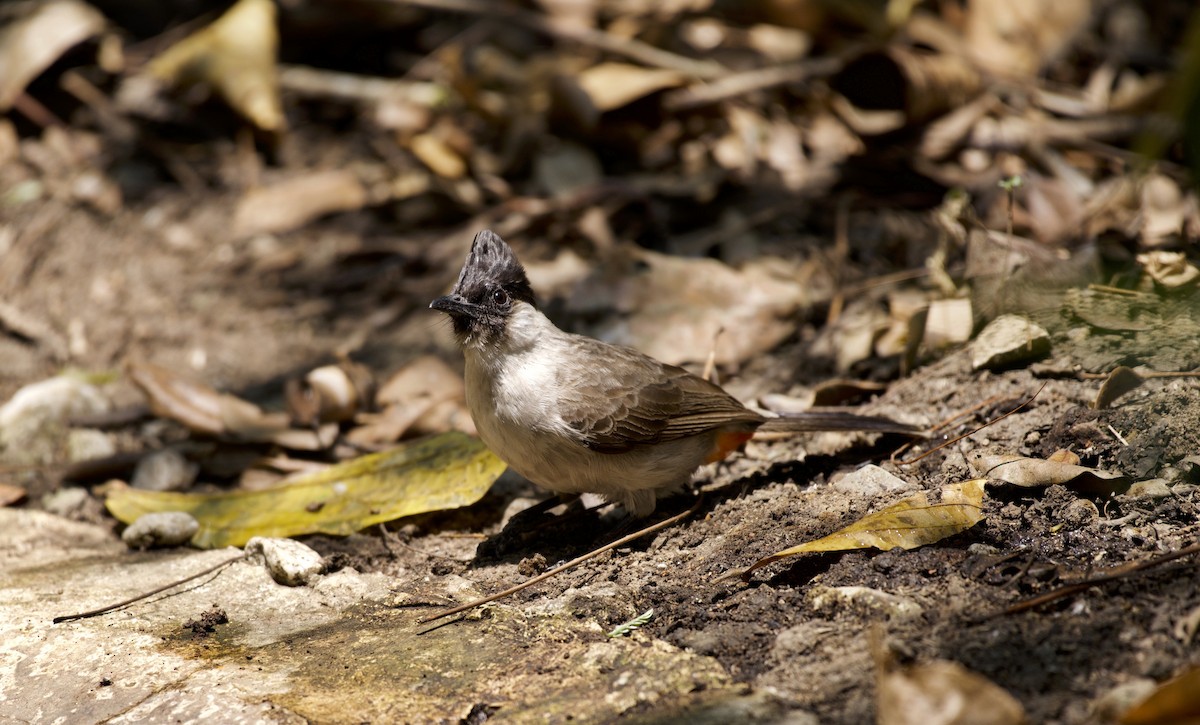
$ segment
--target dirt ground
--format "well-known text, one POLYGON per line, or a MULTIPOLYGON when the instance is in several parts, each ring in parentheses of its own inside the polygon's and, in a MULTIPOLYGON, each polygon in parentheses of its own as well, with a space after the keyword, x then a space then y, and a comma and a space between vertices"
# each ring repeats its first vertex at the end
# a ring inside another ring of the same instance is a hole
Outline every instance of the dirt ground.
MULTIPOLYGON (((1166 679, 1195 658, 1189 624, 1197 609, 1195 568, 1189 565, 1092 588, 1032 611, 1005 615, 1005 606, 1090 572, 1181 548, 1195 536, 1196 473, 1180 461, 1197 450, 1200 389, 1190 380, 1152 381, 1107 411, 1090 410, 1099 382, 1049 377, 1033 403, 1009 418, 910 466, 887 462, 904 439, 823 434, 794 440, 752 443, 747 453, 698 477, 708 492, 698 513, 683 523, 519 595, 501 606, 531 609, 564 596, 567 615, 609 629, 652 607, 655 613, 641 634, 713 659, 734 679, 778 701, 769 719, 795 708, 831 723, 864 722, 874 715, 876 673, 869 642, 878 633, 906 660, 948 659, 961 663, 1017 696, 1034 722, 1094 722, 1099 702, 1121 685, 1166 679), (1173 479, 1169 496, 1084 496, 1065 488, 989 490, 983 522, 961 535, 918 550, 814 555, 768 567, 744 583, 711 583, 719 574, 786 547, 828 533, 895 498, 895 494, 838 489, 831 482, 866 461, 876 461, 919 489, 972 478, 965 458, 974 450, 1046 456, 1061 447, 1077 451, 1085 465, 1173 479), (844 599, 828 594, 836 587, 867 587, 877 594, 844 599)), ((25 211, 19 226, 42 224, 38 241, 9 251, 4 260, 10 302, 70 328, 76 319, 88 344, 70 363, 86 371, 116 370, 128 353, 187 368, 200 358, 203 378, 249 394, 276 389, 284 377, 325 361, 347 338, 364 339, 361 358, 382 370, 430 349, 459 365, 444 328, 422 304, 439 282, 405 283, 403 258, 371 268, 361 283, 340 293, 320 292, 322 279, 303 287, 285 275, 256 272, 248 248, 233 249, 221 240, 224 198, 195 199, 164 191, 155 202, 106 221, 50 200, 25 211), (161 228, 184 223, 197 241, 181 247, 163 243, 161 228)), ((535 521, 500 528, 504 510, 537 494, 528 485, 508 484, 464 512, 428 515, 396 524, 404 544, 388 546, 378 535, 305 539, 337 568, 386 573, 398 588, 436 589, 437 580, 465 576, 483 593, 518 582, 531 561, 562 562, 620 533, 619 521, 574 511, 567 522, 535 521)), ((994 418, 1036 392, 1043 381, 1024 368, 996 374, 971 371, 965 351, 955 351, 894 384, 865 410, 928 425, 995 396, 979 418, 994 418)), ((4 347, 6 391, 54 372, 60 362, 35 342, 8 339, 4 347)), ((349 230, 329 230, 280 242, 305 254, 329 248, 351 257, 356 243, 349 230)), ((794 341, 763 365, 805 365, 804 344, 794 341)), ((50 476, 28 479, 33 502, 54 483, 50 476)), ((681 512, 690 501, 679 497, 662 505, 665 512, 681 512)), ((1067 329, 1054 342, 1066 360, 1071 343, 1067 329)), ((95 508, 86 516, 115 525, 95 508)))
MULTIPOLYGON (((1015 697, 1033 723, 1111 722, 1160 684, 1199 665, 1200 575, 1191 558, 1121 575, 1020 612, 1009 607, 1074 582, 1191 546, 1196 540, 1200 482, 1200 384, 1194 376, 1153 377, 1100 410, 1093 405, 1106 373, 1118 365, 1177 373, 1200 367, 1200 305, 1190 292, 1162 293, 1116 321, 1079 302, 1087 283, 1056 267, 1054 283, 1000 270, 1000 287, 973 286, 975 308, 1022 308, 1049 331, 1049 353, 991 369, 976 369, 966 342, 921 348, 910 367, 901 343, 878 355, 885 297, 943 249, 930 218, 950 183, 912 183, 872 156, 802 190, 722 178, 701 204, 698 176, 659 167, 650 181, 610 157, 625 139, 604 138, 605 183, 543 207, 536 188, 483 207, 456 200, 448 182, 437 194, 359 203, 352 209, 263 234, 234 229, 249 191, 321 168, 379 172, 381 134, 362 133, 344 113, 309 99, 290 105, 292 129, 271 140, 204 106, 220 123, 179 133, 157 127, 142 139, 154 154, 119 149, 109 127, 12 125, 11 155, 0 142, 0 402, 25 386, 65 372, 95 382, 116 409, 145 404, 125 372, 129 360, 146 360, 273 410, 283 407, 285 382, 347 355, 382 380, 424 354, 463 368, 450 329, 427 304, 450 286, 476 230, 506 226, 554 320, 581 332, 625 331, 647 344, 721 350, 720 324, 662 323, 644 311, 673 296, 705 297, 706 266, 636 288, 627 282, 652 264, 604 249, 610 233, 671 257, 746 269, 767 258, 772 270, 712 287, 796 293, 728 334, 726 352, 747 340, 764 347, 717 366, 723 385, 744 400, 800 401, 834 377, 878 381, 879 392, 856 396, 857 410, 927 427, 955 421, 916 445, 899 435, 824 433, 750 442, 744 452, 698 472, 699 509, 685 520, 491 606, 425 630, 415 621, 449 604, 504 588, 630 532, 619 512, 568 507, 535 517, 517 515, 545 494, 509 473, 471 507, 410 517, 346 537, 302 536, 324 559, 327 582, 364 574, 391 598, 340 609, 337 624, 253 648, 255 622, 237 619, 237 595, 214 590, 169 604, 195 613, 187 626, 154 645, 213 673, 213 692, 223 691, 222 667, 261 658, 313 667, 287 694, 261 696, 267 721, 337 722, 396 717, 387 693, 433 687, 391 660, 354 661, 360 643, 404 627, 404 655, 446 651, 445 678, 464 677, 454 709, 422 714, 428 722, 570 721, 572 700, 607 703, 578 719, 668 722, 904 723, 904 713, 879 710, 884 673, 955 661, 1015 697), (1123 475, 1111 489, 1062 484, 1021 487, 990 480, 980 524, 920 549, 810 554, 769 565, 745 579, 715 580, 774 552, 833 532, 915 490, 933 491, 980 476, 970 463, 981 455, 1049 456, 1072 452, 1081 466, 1123 475), (674 679, 656 696, 617 698, 626 661, 658 656, 674 679), (595 680, 579 680, 554 658, 562 652, 606 652, 595 680), (373 668, 387 692, 315 667, 325 645, 339 666, 373 668), (858 313, 875 325, 865 353, 843 364, 858 313), (96 168, 122 192, 116 205, 85 191, 96 168), (476 671, 538 684, 539 692, 515 692, 471 677, 476 671), (608 640, 604 633, 652 608, 650 620, 625 639, 608 640), (883 486, 854 475, 870 463, 896 476, 883 486), (562 283, 579 259, 591 270, 587 285, 562 283), (607 234, 590 232, 582 207, 605 214, 607 234), (227 625, 247 638, 225 651, 227 625), (936 442, 969 434, 921 458, 936 442)), ((124 460, 74 478, 65 466, 90 457, 65 426, 0 453, 2 481, 25 492, 12 506, 102 527, 98 546, 119 561, 173 563, 179 551, 137 553, 116 547, 122 526, 103 509, 102 482, 128 476, 142 452, 203 437, 141 409, 134 416, 74 425, 100 431, 124 460), (88 494, 66 509, 55 509, 54 496, 72 488, 88 494)), ((1133 236, 1098 248, 1110 283, 1138 273, 1133 236)), ((990 181, 979 211, 993 232, 1003 224, 1003 196, 990 181)), ((684 512, 697 500, 692 493, 661 501, 656 518, 684 512)), ((529 160, 487 189, 528 184, 529 160)), ((59 579, 56 611, 84 608, 59 579)), ((319 608, 316 590, 299 588, 288 606, 319 608)), ((201 475, 207 490, 237 486, 236 476, 201 475)), ((1178 248, 1187 250, 1196 237, 1180 216, 1178 248)), ((813 176, 836 168, 812 154, 813 176)), ((260 586, 242 573, 228 587, 260 586)), ((1187 178, 1182 167, 1166 164, 1171 180, 1187 178)), ((722 301, 695 313, 716 317, 722 301)), ((1042 248, 1067 249, 1060 236, 1042 248)), ((699 372, 703 355, 685 361, 699 372)))

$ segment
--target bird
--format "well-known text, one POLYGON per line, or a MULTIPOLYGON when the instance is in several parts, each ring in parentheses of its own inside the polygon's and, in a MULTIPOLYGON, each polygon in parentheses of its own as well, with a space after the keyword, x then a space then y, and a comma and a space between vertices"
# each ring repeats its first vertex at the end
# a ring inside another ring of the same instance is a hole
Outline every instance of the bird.
POLYGON ((803 413, 793 417, 769 417, 751 409, 716 384, 675 365, 664 363, 633 349, 561 330, 541 312, 524 268, 509 245, 496 233, 486 229, 477 233, 451 293, 431 301, 430 308, 449 315, 455 339, 463 352, 466 401, 480 438, 508 466, 538 486, 561 495, 596 493, 640 519, 654 512, 658 499, 683 489, 700 466, 722 460, 741 447, 758 431, 870 430, 912 433, 915 428, 886 418, 839 413, 803 413))

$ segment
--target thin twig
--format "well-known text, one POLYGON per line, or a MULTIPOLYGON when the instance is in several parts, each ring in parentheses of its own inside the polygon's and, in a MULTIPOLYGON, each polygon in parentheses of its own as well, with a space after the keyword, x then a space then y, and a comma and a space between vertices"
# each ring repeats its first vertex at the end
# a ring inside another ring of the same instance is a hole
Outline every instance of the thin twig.
POLYGON ((595 29, 583 27, 570 27, 556 24, 545 17, 502 3, 479 0, 391 0, 397 4, 419 7, 431 10, 470 14, 511 21, 537 32, 558 39, 572 41, 626 57, 649 66, 674 70, 698 78, 709 79, 728 74, 728 69, 715 61, 695 59, 669 52, 635 39, 618 37, 595 29))
POLYGON ((575 567, 599 555, 684 520, 699 510, 703 499, 702 494, 688 510, 626 536, 543 573, 531 579, 492 595, 469 602, 419 620, 417 624, 425 624, 457 614, 494 601, 504 598, 575 567))
POLYGON ((117 603, 80 613, 60 616, 53 618, 52 624, 98 616, 130 605, 175 587, 215 572, 231 564, 248 558, 248 554, 243 554, 228 560, 197 573, 117 603))
POLYGON ((1048 382, 1043 382, 1042 386, 1030 397, 1006 413, 995 419, 988 421, 972 430, 938 445, 926 452, 912 459, 893 461, 899 465, 910 465, 939 450, 955 443, 999 422, 1026 407, 1036 399, 1044 389, 1048 382))
POLYGON ((994 615, 1018 613, 1059 599, 1100 584, 1125 578, 1136 574, 1145 573, 1149 570, 1162 564, 1200 552, 1200 541, 1182 549, 1143 561, 1125 565, 1075 583, 1068 584, 1040 595, 1016 603, 994 615))

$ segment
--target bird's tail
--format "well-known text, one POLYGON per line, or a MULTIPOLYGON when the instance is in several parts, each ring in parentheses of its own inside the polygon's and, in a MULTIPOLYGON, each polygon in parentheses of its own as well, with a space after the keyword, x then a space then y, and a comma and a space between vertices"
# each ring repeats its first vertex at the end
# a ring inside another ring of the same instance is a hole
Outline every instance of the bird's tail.
POLYGON ((924 435, 924 431, 919 427, 904 423, 882 416, 863 415, 841 411, 825 410, 811 410, 799 412, 788 413, 769 419, 757 429, 762 432, 808 432, 831 431, 855 431, 897 433, 917 437, 924 435))

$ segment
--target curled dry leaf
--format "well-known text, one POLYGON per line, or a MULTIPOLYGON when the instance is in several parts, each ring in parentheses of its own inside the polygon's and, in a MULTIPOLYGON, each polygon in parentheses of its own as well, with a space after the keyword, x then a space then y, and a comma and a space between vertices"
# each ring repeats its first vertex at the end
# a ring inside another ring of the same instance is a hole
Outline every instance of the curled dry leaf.
POLYGON ((276 26, 276 9, 273 0, 240 0, 223 15, 211 24, 170 47, 149 65, 150 73, 159 80, 178 85, 205 84, 217 90, 232 108, 261 129, 268 131, 281 131, 284 126, 284 117, 280 100, 277 64, 278 33, 276 26))
POLYGON ((367 201, 366 189, 352 172, 343 170, 332 170, 305 174, 269 186, 249 190, 239 201, 233 220, 233 236, 240 238, 262 233, 274 233, 292 230, 326 214, 360 209, 367 201))
POLYGON ((1177 677, 1161 685, 1144 700, 1123 714, 1119 721, 1124 725, 1185 725, 1189 723, 1195 723, 1200 716, 1200 668, 1192 667, 1177 677))
POLYGON ((625 63, 609 62, 597 64, 577 75, 577 83, 595 110, 601 113, 619 108, 658 91, 679 86, 684 82, 684 76, 677 71, 665 69, 653 69, 625 63))
POLYGON ((881 510, 871 514, 825 537, 783 550, 759 560, 745 569, 726 572, 717 581, 726 580, 738 576, 745 577, 755 570, 779 560, 805 553, 854 550, 874 547, 885 551, 898 547, 911 549, 930 544, 966 530, 982 520, 982 507, 985 479, 975 479, 942 487, 940 501, 931 503, 927 492, 923 491, 907 497, 881 510))
POLYGON ((368 526, 415 514, 463 507, 478 501, 507 466, 477 440, 458 433, 447 433, 401 448, 357 458, 272 489, 201 494, 143 491, 121 486, 109 491, 105 506, 119 520, 128 524, 148 512, 185 511, 198 520, 200 527, 190 543, 203 549, 242 545, 255 536, 286 537, 312 533, 347 535, 368 526))
POLYGON ((1102 385, 1093 404, 1093 408, 1099 410, 1107 409, 1116 399, 1141 386, 1146 381, 1133 370, 1126 366, 1118 366, 1111 372, 1102 385))
POLYGON ((285 389, 289 413, 292 421, 299 426, 310 426, 318 422, 342 422, 350 419, 369 405, 373 394, 374 384, 370 370, 363 366, 347 360, 338 364, 319 367, 309 372, 301 379, 289 379, 285 389))
POLYGON ((10 484, 0 483, 0 507, 7 506, 19 502, 25 498, 27 492, 24 487, 15 486, 10 484))
POLYGON ((155 415, 177 421, 195 433, 250 442, 272 442, 285 447, 300 450, 322 450, 331 446, 336 438, 337 427, 333 424, 314 430, 291 428, 288 414, 266 412, 254 404, 229 394, 221 393, 204 384, 188 379, 160 366, 142 361, 132 361, 128 367, 130 378, 147 396, 151 410, 155 415))
POLYGON ((1062 485, 1074 491, 1090 495, 1107 495, 1127 490, 1131 482, 1130 478, 1121 474, 1054 461, 1005 454, 1001 455, 977 455, 970 460, 971 467, 979 475, 1020 487, 1031 488, 1040 488, 1052 485, 1062 485))
POLYGON ((27 4, 25 14, 0 30, 0 111, 8 110, 30 82, 50 66, 72 47, 104 30, 105 22, 103 15, 86 3, 75 0, 52 0, 48 2, 27 4))
POLYGON ((903 667, 893 665, 880 666, 877 696, 877 722, 881 725, 1019 725, 1027 722, 1023 707, 1012 695, 989 680, 952 661, 939 660, 903 667))
POLYGON ((1156 283, 1165 289, 1176 289, 1187 286, 1193 286, 1200 278, 1200 269, 1188 262, 1186 255, 1181 252, 1155 251, 1137 255, 1137 262, 1143 266, 1145 274, 1156 283))
POLYGON ((398 440, 424 417, 444 402, 460 407, 465 400, 464 386, 461 377, 447 366, 440 358, 426 355, 416 359, 397 372, 382 385, 377 396, 377 405, 383 409, 383 413, 359 417, 365 424, 348 432, 346 438, 349 443, 366 447, 389 443, 398 440))

